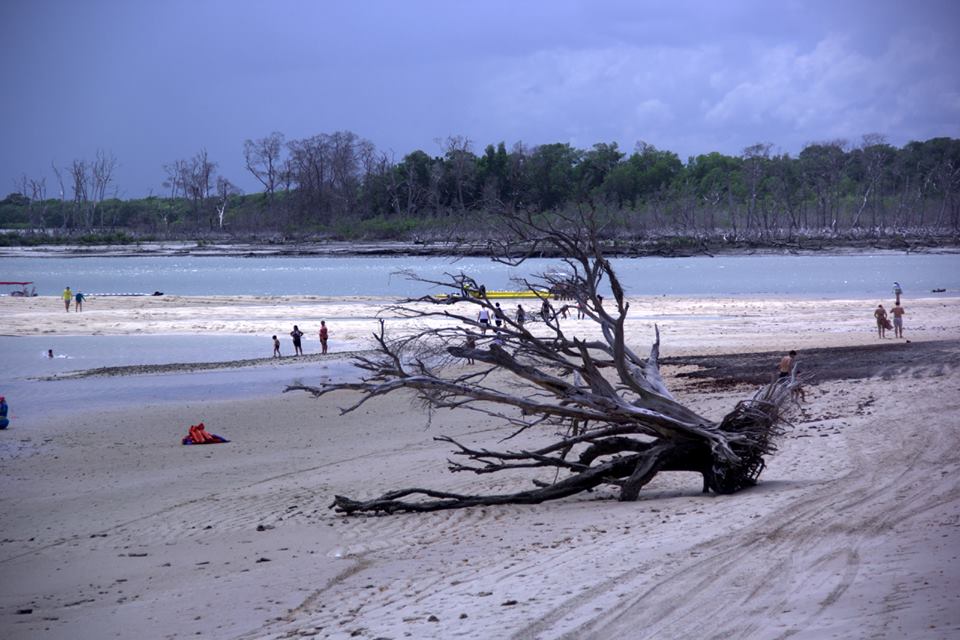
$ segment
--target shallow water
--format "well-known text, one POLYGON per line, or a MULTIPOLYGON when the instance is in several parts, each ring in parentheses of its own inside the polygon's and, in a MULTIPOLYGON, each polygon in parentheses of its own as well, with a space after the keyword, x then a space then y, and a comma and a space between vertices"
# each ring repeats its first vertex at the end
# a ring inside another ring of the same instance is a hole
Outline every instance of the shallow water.
MULTIPOLYGON (((152 293, 156 291, 178 295, 304 295, 345 296, 356 295, 413 297, 439 291, 424 283, 411 281, 398 273, 409 269, 430 280, 446 280, 445 273, 466 273, 492 289, 516 288, 515 279, 566 268, 561 260, 533 259, 514 269, 482 258, 360 257, 92 257, 88 258, 0 258, 0 279, 34 281, 40 295, 59 295, 65 286, 88 293, 152 293)), ((919 295, 939 288, 960 291, 960 255, 890 254, 869 255, 772 255, 672 258, 618 258, 611 261, 629 295, 742 295, 871 298, 889 295, 893 281, 899 281, 907 295, 919 295)))
POLYGON ((0 351, 4 364, 0 377, 0 395, 6 396, 11 406, 11 430, 3 438, 14 439, 13 432, 28 436, 30 424, 43 417, 69 412, 118 408, 139 404, 183 403, 279 395, 288 384, 315 384, 356 376, 354 367, 346 360, 296 363, 285 357, 283 364, 209 371, 51 380, 37 379, 88 369, 114 366, 239 360, 270 357, 273 346, 261 337, 241 336, 150 335, 146 336, 106 336, 20 337, 0 336, 0 351), (47 357, 47 349, 53 349, 55 358, 47 357))

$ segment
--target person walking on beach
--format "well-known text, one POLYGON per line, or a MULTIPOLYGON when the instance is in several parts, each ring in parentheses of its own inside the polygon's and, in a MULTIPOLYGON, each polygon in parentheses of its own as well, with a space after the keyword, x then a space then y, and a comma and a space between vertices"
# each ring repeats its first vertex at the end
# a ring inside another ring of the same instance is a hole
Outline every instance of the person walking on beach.
POLYGON ((82 312, 82 307, 85 297, 83 293, 78 291, 74 298, 74 302, 75 312, 82 312))
POLYGON ((885 332, 887 327, 888 321, 887 313, 882 304, 879 304, 874 313, 875 318, 877 323, 878 335, 879 338, 885 338, 885 332))
POLYGON ((280 346, 280 342, 276 335, 272 335, 273 345, 273 357, 281 358, 280 346))
POLYGON ((289 332, 292 338, 296 356, 303 355, 303 352, 301 343, 301 339, 304 334, 299 329, 297 325, 293 325, 293 331, 289 332))
POLYGON ((903 315, 905 314, 905 310, 900 304, 898 300, 895 306, 891 309, 891 313, 893 316, 893 326, 896 338, 903 338, 903 315))
POLYGON ((319 331, 319 338, 321 345, 321 354, 327 354, 328 344, 328 330, 325 321, 321 320, 321 327, 319 331))
POLYGON ((490 311, 486 307, 482 307, 478 313, 478 321, 481 326, 483 334, 485 335, 486 331, 490 324, 490 311))
POLYGON ((68 285, 62 293, 62 298, 64 302, 65 306, 65 311, 69 312, 70 308, 71 301, 73 297, 73 294, 70 287, 68 285))
POLYGON ((496 327, 501 327, 505 316, 498 301, 495 305, 494 313, 495 323, 496 327))

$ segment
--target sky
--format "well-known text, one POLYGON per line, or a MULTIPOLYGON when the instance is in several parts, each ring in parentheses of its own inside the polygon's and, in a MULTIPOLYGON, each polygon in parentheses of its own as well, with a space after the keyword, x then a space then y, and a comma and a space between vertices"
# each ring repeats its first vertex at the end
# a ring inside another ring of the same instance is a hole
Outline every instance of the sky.
POLYGON ((51 165, 62 167, 104 151, 118 160, 112 194, 124 199, 165 194, 163 165, 206 151, 220 173, 249 193, 261 189, 244 167, 243 142, 280 132, 289 140, 346 130, 368 140, 395 162, 417 148, 438 156, 447 137, 465 136, 479 155, 486 145, 567 143, 584 150, 599 142, 615 142, 628 153, 641 141, 687 158, 714 151, 737 156, 754 143, 771 143, 773 152, 798 154, 806 144, 842 139, 856 147, 865 134, 879 134, 895 146, 942 136, 960 138, 960 2, 952 0, 661 0, 257 0, 5 0, 0 8, 0 197, 16 190, 20 178, 46 179, 48 197, 60 197, 51 165))

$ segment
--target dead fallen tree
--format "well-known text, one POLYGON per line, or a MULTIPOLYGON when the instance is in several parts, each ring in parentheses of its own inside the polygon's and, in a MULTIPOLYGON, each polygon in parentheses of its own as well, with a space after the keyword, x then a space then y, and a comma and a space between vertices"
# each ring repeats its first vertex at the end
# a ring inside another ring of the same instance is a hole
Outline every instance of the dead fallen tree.
POLYGON ((360 399, 342 411, 352 412, 370 399, 401 390, 412 390, 429 409, 445 408, 480 412, 515 427, 515 434, 536 428, 553 439, 542 448, 515 450, 476 449, 447 437, 436 438, 453 445, 456 461, 450 461, 450 471, 486 474, 511 469, 555 469, 555 482, 536 482, 529 490, 499 495, 463 495, 423 488, 404 488, 364 501, 336 495, 333 507, 342 513, 420 511, 512 503, 531 504, 561 498, 604 485, 618 487, 620 500, 636 500, 641 489, 661 471, 684 471, 702 474, 704 492, 732 493, 755 483, 764 466, 764 457, 774 452, 781 423, 781 410, 798 382, 794 377, 768 383, 752 397, 740 402, 719 421, 710 420, 678 402, 666 387, 659 368, 660 339, 658 330, 646 358, 636 353, 624 333, 628 307, 620 281, 601 252, 593 219, 586 215, 544 217, 505 215, 498 221, 524 250, 519 254, 511 243, 490 248, 496 260, 514 265, 538 254, 541 244, 565 255, 562 269, 517 284, 540 292, 563 290, 564 300, 543 303, 539 320, 522 322, 499 311, 494 301, 471 293, 484 290, 467 274, 450 274, 447 281, 425 281, 446 293, 404 302, 391 311, 422 322, 422 328, 411 335, 389 337, 382 326, 376 335, 377 355, 359 355, 354 362, 366 373, 362 381, 321 387, 291 386, 286 391, 301 390, 318 396, 341 390, 360 391, 360 399), (597 339, 567 334, 562 321, 566 305, 600 327, 597 339), (480 309, 489 313, 489 325, 477 319, 480 309), (612 300, 603 300, 600 290, 612 292, 612 300), (503 326, 492 328, 495 317, 503 326))

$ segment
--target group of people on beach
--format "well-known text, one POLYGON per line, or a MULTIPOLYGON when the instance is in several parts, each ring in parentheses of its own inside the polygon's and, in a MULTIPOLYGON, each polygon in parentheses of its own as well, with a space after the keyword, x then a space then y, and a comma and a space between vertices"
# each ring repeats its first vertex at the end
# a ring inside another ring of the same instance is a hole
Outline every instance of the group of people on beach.
MULTIPOLYGON (((486 307, 481 307, 478 313, 477 320, 484 336, 492 321, 496 328, 502 327, 507 317, 507 312, 502 309, 500 303, 496 301, 492 311, 486 307)), ((568 311, 572 305, 564 305, 557 310, 553 308, 548 298, 544 298, 541 305, 539 316, 545 323, 559 317, 564 319, 568 318, 568 311)), ((518 304, 514 314, 516 324, 522 327, 527 322, 528 314, 522 304, 518 304)), ((584 319, 586 315, 584 304, 581 300, 576 306, 577 319, 584 319)), ((602 296, 597 296, 599 302, 602 306, 603 300, 602 296)), ((535 319, 537 314, 531 314, 535 319)))
POLYGON ((874 316, 877 324, 878 338, 882 339, 886 337, 886 331, 893 328, 896 338, 903 338, 903 317, 906 313, 901 304, 900 298, 902 293, 902 289, 899 283, 895 282, 893 290, 896 297, 895 304, 888 314, 881 303, 874 311, 874 316), (891 324, 889 316, 894 317, 891 324))
MULTIPOLYGON (((304 355, 302 345, 302 341, 305 334, 299 329, 298 325, 294 325, 292 331, 288 334, 291 336, 295 354, 293 355, 298 356, 304 355)), ((322 320, 318 335, 321 346, 321 354, 328 354, 328 345, 329 331, 325 321, 326 320, 322 320)), ((282 357, 280 349, 280 339, 275 335, 272 336, 273 346, 273 357, 279 358, 282 357)))
POLYGON ((75 312, 82 312, 82 308, 85 296, 81 291, 73 292, 70 286, 66 286, 62 294, 62 298, 65 306, 66 313, 70 311, 71 302, 74 302, 75 312))

